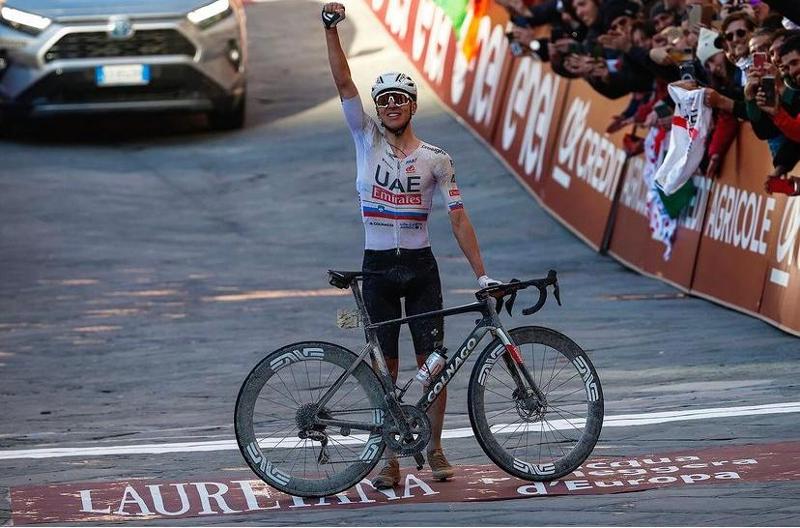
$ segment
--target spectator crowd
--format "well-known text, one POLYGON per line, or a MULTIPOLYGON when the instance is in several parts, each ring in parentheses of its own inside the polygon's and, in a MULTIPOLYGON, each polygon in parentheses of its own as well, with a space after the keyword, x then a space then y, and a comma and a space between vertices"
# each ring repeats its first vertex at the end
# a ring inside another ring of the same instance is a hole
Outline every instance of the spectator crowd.
POLYGON ((789 175, 800 160, 800 0, 495 0, 509 12, 512 23, 508 34, 513 54, 531 54, 549 63, 556 74, 569 78, 582 78, 603 96, 613 99, 629 97, 628 107, 608 124, 608 133, 630 128, 624 143, 628 155, 645 154, 646 172, 657 172, 668 146, 675 104, 669 89, 671 85, 688 90, 703 90, 702 100, 713 114, 699 171, 714 179, 720 172, 727 151, 736 138, 740 127, 749 123, 757 137, 767 143, 772 157, 772 173, 764 175, 766 192, 800 196, 800 179, 789 175))

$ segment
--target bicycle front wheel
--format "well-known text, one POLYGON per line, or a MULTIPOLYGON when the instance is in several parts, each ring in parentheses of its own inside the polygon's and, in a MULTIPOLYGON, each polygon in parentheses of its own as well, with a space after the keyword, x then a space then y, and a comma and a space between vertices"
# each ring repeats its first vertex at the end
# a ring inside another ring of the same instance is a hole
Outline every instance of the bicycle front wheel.
POLYGON ((235 429, 238 445, 248 465, 262 480, 279 490, 292 495, 307 497, 320 497, 340 492, 356 484, 369 473, 380 459, 385 446, 382 435, 373 428, 382 424, 385 413, 382 387, 374 371, 362 361, 324 405, 318 404, 328 390, 357 359, 355 354, 340 346, 323 342, 303 342, 286 346, 268 355, 249 373, 240 390, 235 409, 235 429))
POLYGON ((525 365, 538 387, 544 395, 546 403, 542 406, 519 388, 518 379, 509 367, 511 360, 503 344, 497 338, 484 349, 475 364, 468 389, 468 406, 471 423, 478 441, 491 460, 511 475, 530 481, 551 481, 567 475, 581 465, 592 451, 601 433, 604 409, 602 390, 597 373, 583 350, 565 335, 544 327, 519 327, 509 332, 520 351, 525 365))

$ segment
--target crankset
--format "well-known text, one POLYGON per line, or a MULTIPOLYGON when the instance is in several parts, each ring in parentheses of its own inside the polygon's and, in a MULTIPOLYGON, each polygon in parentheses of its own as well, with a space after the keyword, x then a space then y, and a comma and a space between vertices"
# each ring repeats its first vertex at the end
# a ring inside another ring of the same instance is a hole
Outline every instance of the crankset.
POLYGON ((401 407, 407 418, 407 423, 409 432, 406 436, 395 423, 387 421, 383 428, 383 438, 388 448, 401 457, 413 456, 421 453, 428 444, 431 437, 431 427, 429 419, 426 413, 411 405, 402 405, 401 407))

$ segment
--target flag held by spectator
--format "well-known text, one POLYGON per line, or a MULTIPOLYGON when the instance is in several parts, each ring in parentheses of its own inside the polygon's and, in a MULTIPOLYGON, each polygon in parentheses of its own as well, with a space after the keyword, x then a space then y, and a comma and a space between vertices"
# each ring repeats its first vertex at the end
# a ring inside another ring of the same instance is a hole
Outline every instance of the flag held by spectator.
POLYGON ((445 13, 447 17, 451 20, 455 33, 461 45, 460 48, 467 60, 471 60, 476 54, 479 48, 477 40, 478 29, 481 19, 488 11, 490 0, 433 0, 445 13))
POLYGON ((685 185, 697 171, 705 154, 707 139, 710 133, 712 114, 712 109, 704 105, 704 89, 689 90, 673 85, 669 85, 669 92, 676 105, 670 137, 669 148, 663 163, 659 168, 655 176, 655 181, 662 192, 668 196, 674 194, 685 185))

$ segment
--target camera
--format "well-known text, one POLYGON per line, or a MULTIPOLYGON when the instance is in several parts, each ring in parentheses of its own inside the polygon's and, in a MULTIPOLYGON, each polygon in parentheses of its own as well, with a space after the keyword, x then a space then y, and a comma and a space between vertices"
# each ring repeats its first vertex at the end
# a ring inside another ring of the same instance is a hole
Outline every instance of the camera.
POLYGON ((680 77, 681 81, 696 81, 696 72, 695 65, 694 61, 687 61, 680 64, 680 77))

